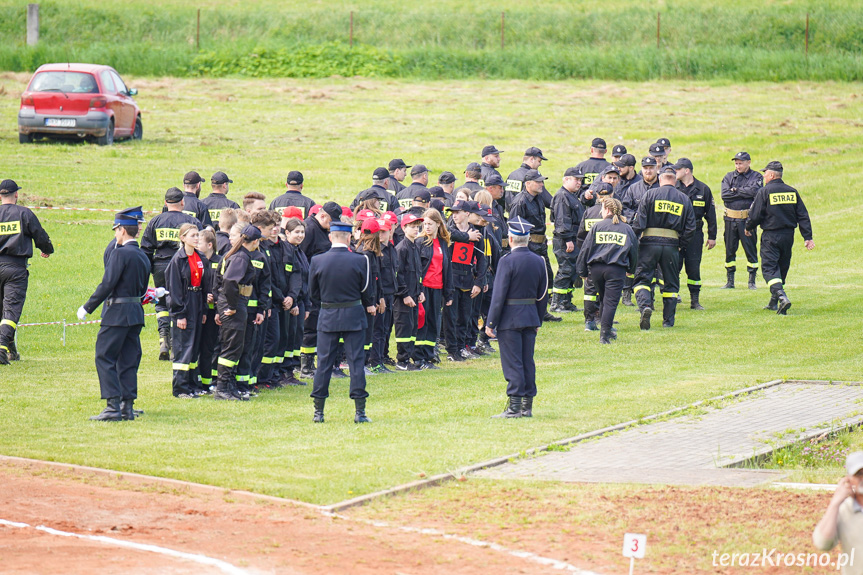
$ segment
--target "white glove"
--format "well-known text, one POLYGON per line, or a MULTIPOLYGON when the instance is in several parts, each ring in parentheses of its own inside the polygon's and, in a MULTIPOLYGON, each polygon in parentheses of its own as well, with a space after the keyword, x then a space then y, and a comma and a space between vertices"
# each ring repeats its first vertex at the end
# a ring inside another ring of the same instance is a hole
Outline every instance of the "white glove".
POLYGON ((155 289, 155 295, 157 299, 161 299, 162 298, 170 293, 163 287, 159 287, 155 289))
POLYGON ((82 305, 77 311, 77 315, 78 319, 82 321, 87 317, 88 313, 82 305))

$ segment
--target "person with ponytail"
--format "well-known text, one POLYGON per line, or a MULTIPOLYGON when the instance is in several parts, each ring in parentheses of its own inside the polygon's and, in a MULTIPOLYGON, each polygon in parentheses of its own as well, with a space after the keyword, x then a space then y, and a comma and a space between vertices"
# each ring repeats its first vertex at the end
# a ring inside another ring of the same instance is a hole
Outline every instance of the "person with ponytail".
POLYGON ((419 327, 416 344, 417 356, 420 361, 420 369, 438 369, 434 364, 441 362, 436 350, 436 345, 441 331, 443 307, 450 307, 453 302, 453 285, 450 270, 450 234, 440 213, 435 209, 427 209, 423 215, 423 233, 417 243, 420 247, 421 270, 423 275, 422 287, 425 300, 424 306, 425 316, 423 327, 419 327))
POLYGON ((370 365, 375 323, 375 315, 383 309, 385 305, 382 294, 380 268, 381 264, 382 250, 380 234, 381 228, 374 214, 359 212, 363 219, 357 221, 357 230, 359 234, 355 244, 354 252, 367 258, 369 269, 369 283, 367 290, 371 290, 371 298, 375 303, 375 314, 366 312, 367 326, 365 331, 364 348, 364 362, 366 375, 374 375, 379 373, 372 369, 370 365))
POLYGON ((576 270, 579 276, 585 279, 590 278, 601 301, 600 320, 600 343, 608 344, 618 336, 612 325, 627 274, 634 274, 638 256, 638 241, 631 227, 626 224, 626 219, 622 214, 622 205, 620 201, 610 196, 600 196, 601 214, 602 219, 593 225, 585 238, 576 263, 576 270))
MULTIPOLYGON (((216 366, 219 338, 219 327, 215 320, 216 316, 215 304, 218 292, 220 278, 219 273, 222 257, 216 251, 218 247, 218 238, 210 228, 199 232, 198 246, 197 250, 203 254, 209 263, 205 268, 203 287, 205 306, 204 311, 206 318, 202 328, 201 343, 199 357, 199 369, 202 385, 205 391, 209 391, 213 380, 217 375, 216 366)), ((227 230, 224 236, 228 236, 227 230)))

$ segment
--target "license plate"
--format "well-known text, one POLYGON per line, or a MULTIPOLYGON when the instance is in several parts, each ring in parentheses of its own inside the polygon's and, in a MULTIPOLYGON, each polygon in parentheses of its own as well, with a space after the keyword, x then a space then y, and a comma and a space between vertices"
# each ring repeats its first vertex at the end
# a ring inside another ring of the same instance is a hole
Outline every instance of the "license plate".
POLYGON ((49 127, 76 127, 76 120, 74 119, 45 118, 45 125, 49 127))

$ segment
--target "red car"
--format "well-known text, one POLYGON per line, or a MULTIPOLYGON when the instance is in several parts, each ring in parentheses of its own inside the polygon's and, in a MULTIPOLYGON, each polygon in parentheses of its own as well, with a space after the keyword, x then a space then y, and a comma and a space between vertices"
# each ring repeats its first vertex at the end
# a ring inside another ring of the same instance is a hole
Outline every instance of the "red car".
POLYGON ((18 119, 19 143, 31 143, 36 137, 94 138, 99 145, 111 145, 115 138, 141 139, 143 132, 140 109, 132 97, 137 94, 137 90, 128 88, 114 69, 104 65, 62 63, 41 65, 35 72, 22 96, 18 119))

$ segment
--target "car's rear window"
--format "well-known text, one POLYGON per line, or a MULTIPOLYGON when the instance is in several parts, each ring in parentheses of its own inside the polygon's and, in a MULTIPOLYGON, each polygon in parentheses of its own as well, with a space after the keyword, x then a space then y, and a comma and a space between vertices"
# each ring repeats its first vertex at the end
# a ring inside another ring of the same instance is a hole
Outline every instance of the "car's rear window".
POLYGON ((72 93, 98 93, 98 88, 94 76, 88 73, 63 71, 51 71, 37 73, 33 80, 29 89, 35 92, 49 92, 54 91, 72 93))

